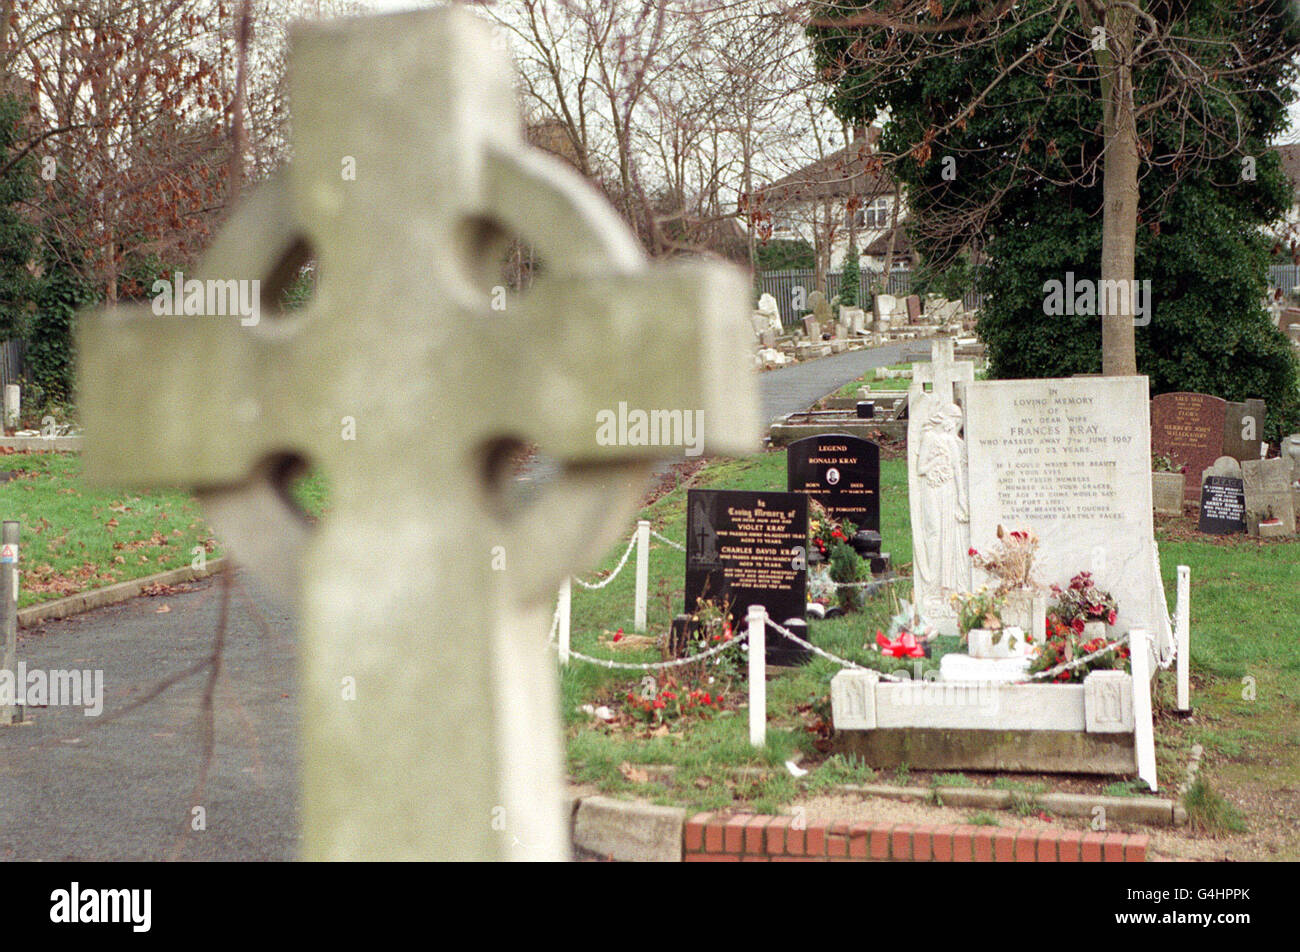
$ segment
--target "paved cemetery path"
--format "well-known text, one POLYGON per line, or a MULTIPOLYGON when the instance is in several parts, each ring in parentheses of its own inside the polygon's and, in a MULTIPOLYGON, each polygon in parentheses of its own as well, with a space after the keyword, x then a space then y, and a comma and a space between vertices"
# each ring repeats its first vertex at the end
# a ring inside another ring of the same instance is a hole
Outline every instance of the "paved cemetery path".
POLYGON ((868 369, 901 362, 905 355, 916 355, 919 360, 929 360, 930 341, 926 339, 892 344, 829 356, 758 374, 762 421, 766 423, 790 413, 806 410, 819 399, 861 375, 868 369))
POLYGON ((80 708, 50 707, 29 712, 31 726, 0 727, 0 860, 167 860, 179 846, 181 860, 289 860, 296 854, 296 694, 290 615, 263 595, 249 592, 272 634, 266 636, 237 589, 232 593, 221 684, 215 696, 216 752, 200 803, 206 807, 206 830, 187 834, 200 760, 199 713, 207 672, 183 680, 139 709, 107 720, 170 674, 184 670, 211 654, 222 592, 220 579, 207 579, 182 594, 141 598, 19 633, 19 659, 29 669, 103 669, 105 706, 100 718, 86 717, 80 708))

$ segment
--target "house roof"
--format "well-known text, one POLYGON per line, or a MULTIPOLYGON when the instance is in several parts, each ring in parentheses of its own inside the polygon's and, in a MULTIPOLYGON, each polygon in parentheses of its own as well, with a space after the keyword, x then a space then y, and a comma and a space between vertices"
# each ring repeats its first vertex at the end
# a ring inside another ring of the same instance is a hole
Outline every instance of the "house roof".
MULTIPOLYGON (((905 215, 895 230, 896 236, 893 250, 894 256, 911 254, 911 246, 906 229, 907 219, 905 215)), ((887 230, 864 248, 861 253, 875 257, 880 257, 886 255, 891 232, 887 230)))
POLYGON ((846 199, 852 196, 867 198, 893 193, 896 180, 882 169, 873 168, 874 143, 878 135, 869 134, 828 155, 809 164, 758 190, 759 199, 769 204, 777 205, 801 202, 846 199))

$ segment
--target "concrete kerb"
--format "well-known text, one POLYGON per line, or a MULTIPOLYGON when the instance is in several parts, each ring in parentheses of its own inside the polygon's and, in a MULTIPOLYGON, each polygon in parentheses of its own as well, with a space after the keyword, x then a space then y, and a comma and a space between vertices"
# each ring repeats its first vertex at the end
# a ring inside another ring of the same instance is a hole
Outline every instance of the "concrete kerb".
POLYGON ((616 799, 600 796, 587 796, 578 802, 574 815, 572 840, 575 846, 590 853, 624 862, 681 862, 683 855, 683 832, 687 814, 685 809, 616 799))
POLYGON ((202 570, 187 566, 90 590, 82 593, 33 605, 18 611, 18 623, 20 628, 30 628, 43 622, 66 617, 125 601, 140 595, 146 587, 156 584, 172 585, 202 579, 222 571, 225 566, 225 558, 217 558, 208 561, 202 570))
POLYGON ((0 448, 10 449, 20 452, 26 451, 41 452, 80 452, 82 448, 83 436, 70 436, 46 437, 41 436, 31 437, 0 437, 0 448))

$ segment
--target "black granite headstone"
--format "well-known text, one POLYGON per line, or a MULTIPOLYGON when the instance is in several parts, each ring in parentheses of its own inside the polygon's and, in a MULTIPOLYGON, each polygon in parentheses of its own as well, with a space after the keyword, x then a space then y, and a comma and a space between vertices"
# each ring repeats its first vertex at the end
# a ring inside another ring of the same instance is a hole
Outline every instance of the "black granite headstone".
POLYGON ((810 437, 790 443, 787 453, 787 489, 792 492, 806 493, 818 501, 837 520, 850 520, 857 528, 880 532, 880 479, 879 446, 873 442, 849 435, 825 435, 810 437))
POLYGON ((686 611, 694 613, 701 598, 727 604, 735 632, 743 632, 749 605, 763 605, 772 621, 782 624, 791 619, 803 619, 806 609, 807 496, 795 493, 717 490, 688 490, 686 560, 686 611))
POLYGON ((1202 483, 1200 510, 1198 527, 1200 532, 1210 534, 1227 534, 1247 532, 1244 480, 1238 477, 1222 476, 1205 476, 1202 483))

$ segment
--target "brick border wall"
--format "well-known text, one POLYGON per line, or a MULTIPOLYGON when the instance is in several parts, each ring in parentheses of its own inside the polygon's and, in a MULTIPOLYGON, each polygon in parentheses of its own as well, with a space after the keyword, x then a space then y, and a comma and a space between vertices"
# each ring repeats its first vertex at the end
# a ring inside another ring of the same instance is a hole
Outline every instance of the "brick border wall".
POLYGON ((684 826, 684 862, 738 862, 915 861, 961 862, 980 861, 1051 862, 1145 862, 1149 839, 1147 834, 1100 833, 1073 831, 1042 831, 974 825, 852 824, 809 825, 803 829, 794 829, 792 816, 726 815, 703 813, 690 818, 684 826))

